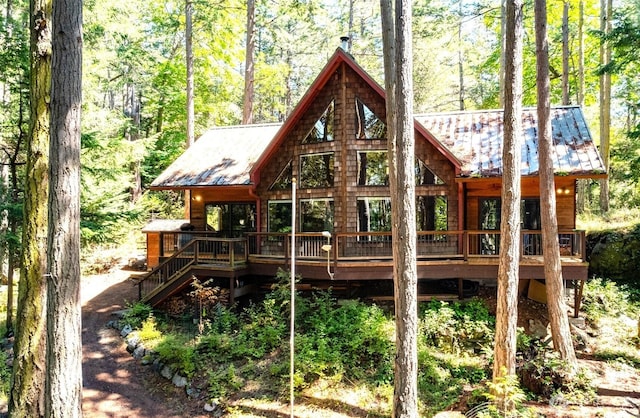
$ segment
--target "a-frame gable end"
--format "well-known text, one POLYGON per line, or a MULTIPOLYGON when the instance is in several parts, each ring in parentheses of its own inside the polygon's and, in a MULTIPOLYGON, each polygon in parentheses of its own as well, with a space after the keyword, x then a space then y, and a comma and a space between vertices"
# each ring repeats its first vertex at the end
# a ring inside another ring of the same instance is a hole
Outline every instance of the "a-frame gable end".
POLYGON ((356 134, 356 139, 365 139, 382 140, 386 139, 386 123, 381 120, 363 101, 358 98, 355 99, 356 110, 355 126, 356 134))
POLYGON ((292 160, 289 160, 288 162, 272 184, 268 190, 287 190, 291 189, 292 181, 292 160))
POLYGON ((420 159, 416 157, 416 173, 415 177, 417 186, 426 185, 443 185, 446 183, 441 179, 420 159))
POLYGON ((333 99, 331 101, 320 117, 314 124, 310 131, 302 141, 302 144, 309 144, 325 142, 329 142, 334 140, 335 124, 334 118, 335 112, 335 104, 333 99))

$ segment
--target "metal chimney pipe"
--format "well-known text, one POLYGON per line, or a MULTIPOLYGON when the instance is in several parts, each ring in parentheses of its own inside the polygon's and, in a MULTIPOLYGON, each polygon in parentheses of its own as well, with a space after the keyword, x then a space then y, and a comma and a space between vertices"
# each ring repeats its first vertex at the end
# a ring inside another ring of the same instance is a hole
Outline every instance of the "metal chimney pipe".
POLYGON ((348 45, 350 38, 349 36, 342 36, 341 38, 340 36, 341 46, 341 47, 344 51, 349 52, 348 49, 348 45))

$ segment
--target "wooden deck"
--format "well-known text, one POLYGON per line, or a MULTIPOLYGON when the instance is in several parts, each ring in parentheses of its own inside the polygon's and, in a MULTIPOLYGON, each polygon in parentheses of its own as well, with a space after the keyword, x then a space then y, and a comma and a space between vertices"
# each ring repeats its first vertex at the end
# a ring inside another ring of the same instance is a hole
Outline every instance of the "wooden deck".
MULTIPOLYGON (((290 234, 252 233, 243 238, 231 239, 213 237, 189 231, 188 242, 180 232, 166 234, 162 239, 169 250, 162 255, 163 261, 139 282, 140 298, 155 305, 186 288, 195 277, 215 277, 227 281, 232 300, 251 291, 274 278, 279 270, 290 270, 292 241, 290 234)), ((341 234, 328 238, 320 233, 297 234, 294 241, 296 272, 307 283, 327 283, 331 286, 349 287, 345 283, 388 281, 393 279, 393 266, 391 237, 389 233, 341 234)), ((441 231, 418 234, 417 272, 420 281, 444 279, 495 281, 498 274, 499 257, 496 252, 499 247, 499 233, 492 231, 441 231)), ((564 280, 573 282, 577 289, 588 278, 588 264, 584 259, 584 231, 561 231, 559 235, 562 256, 561 260, 564 280)), ((522 249, 520 263, 520 280, 544 279, 544 261, 541 252, 540 231, 523 231, 522 236, 522 249)))

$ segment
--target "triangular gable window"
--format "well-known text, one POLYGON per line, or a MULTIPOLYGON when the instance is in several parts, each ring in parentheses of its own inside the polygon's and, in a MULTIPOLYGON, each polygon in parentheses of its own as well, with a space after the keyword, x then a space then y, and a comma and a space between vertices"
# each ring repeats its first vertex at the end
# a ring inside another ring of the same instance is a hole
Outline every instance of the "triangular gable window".
POLYGON ((356 139, 386 139, 386 124, 372 111, 360 99, 356 98, 356 139))
POLYGON ((278 176, 271 186, 269 190, 287 190, 291 188, 292 182, 292 161, 290 160, 285 167, 278 176))
POLYGON ((334 101, 332 100, 327 107, 321 116, 314 125, 311 130, 303 140, 301 144, 308 144, 334 141, 334 101))
POLYGON ((416 158, 415 170, 416 170, 416 186, 425 185, 441 185, 445 184, 442 180, 431 171, 424 162, 416 158))

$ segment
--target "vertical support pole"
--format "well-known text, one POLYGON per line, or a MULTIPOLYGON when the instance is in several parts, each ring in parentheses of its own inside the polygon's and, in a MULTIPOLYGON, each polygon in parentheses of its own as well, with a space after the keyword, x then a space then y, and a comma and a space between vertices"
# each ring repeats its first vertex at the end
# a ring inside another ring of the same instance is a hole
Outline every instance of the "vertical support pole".
POLYGON ((297 182, 294 177, 292 180, 292 197, 291 242, 290 246, 291 256, 291 275, 290 279, 291 285, 290 294, 290 414, 291 418, 294 418, 294 402, 295 398, 294 391, 294 372, 295 370, 294 363, 295 321, 295 247, 296 237, 295 233, 296 229, 296 214, 297 200, 296 196, 297 182))

